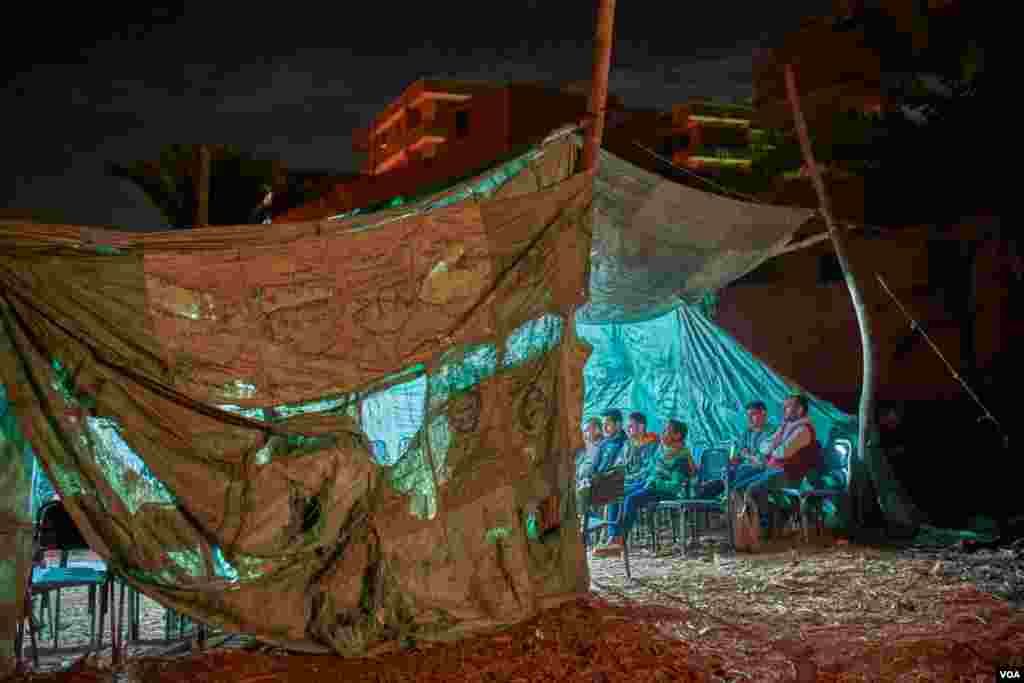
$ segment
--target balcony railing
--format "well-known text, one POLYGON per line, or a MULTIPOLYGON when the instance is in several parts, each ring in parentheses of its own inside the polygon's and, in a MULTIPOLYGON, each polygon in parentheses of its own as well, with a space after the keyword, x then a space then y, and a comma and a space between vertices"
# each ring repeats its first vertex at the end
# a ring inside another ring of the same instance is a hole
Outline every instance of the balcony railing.
POLYGON ((387 143, 376 143, 372 155, 375 161, 381 162, 402 150, 407 149, 424 138, 433 138, 440 142, 446 141, 450 134, 447 128, 435 125, 427 125, 405 131, 396 135, 390 136, 387 143))

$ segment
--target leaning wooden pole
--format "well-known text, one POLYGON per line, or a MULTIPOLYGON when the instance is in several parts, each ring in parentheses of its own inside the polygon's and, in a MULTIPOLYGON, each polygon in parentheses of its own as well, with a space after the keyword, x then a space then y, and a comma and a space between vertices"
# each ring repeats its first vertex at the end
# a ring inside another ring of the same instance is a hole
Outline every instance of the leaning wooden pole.
POLYGON ((211 161, 209 145, 203 144, 198 146, 197 155, 198 171, 196 175, 196 213, 194 227, 206 227, 209 223, 209 212, 211 161))
MULTIPOLYGON (((582 159, 582 171, 596 174, 604 128, 613 35, 615 0, 598 0, 598 6, 595 33, 593 67, 591 84, 592 88, 588 103, 588 121, 582 159)), ((566 355, 563 374, 566 384, 563 388, 563 396, 567 401, 576 394, 569 385, 568 368, 572 368, 571 352, 577 341, 575 334, 575 323, 576 305, 570 305, 564 312, 568 333, 563 342, 563 351, 566 355)), ((580 419, 569 425, 566 458, 573 458, 578 449, 583 447, 581 431, 582 415, 577 415, 580 419)), ((582 405, 572 406, 566 403, 562 407, 566 421, 581 412, 582 405)), ((580 304, 585 298, 581 295, 580 304)))
MULTIPOLYGON (((561 523, 561 540, 564 548, 562 569, 566 577, 574 580, 575 590, 582 594, 590 591, 590 575, 581 535, 576 524, 577 512, 575 502, 575 455, 583 445, 581 432, 583 395, 582 376, 586 355, 578 353, 580 349, 576 334, 575 317, 577 306, 585 302, 585 286, 562 311, 565 318, 566 331, 561 344, 560 395, 564 434, 558 478, 558 495, 549 503, 558 510, 561 523)), ((582 158, 582 171, 596 174, 604 126, 613 34, 615 0, 599 0, 595 33, 592 88, 588 104, 589 117, 582 158)), ((584 257, 589 258, 588 248, 584 257)))
MULTIPOLYGON (((596 173, 604 128, 613 35, 615 0, 599 0, 595 32, 593 68, 591 84, 592 88, 588 103, 588 121, 582 159, 582 171, 596 173)), ((575 324, 576 305, 570 305, 564 312, 568 333, 563 343, 563 351, 566 355, 564 368, 572 367, 570 356, 572 348, 576 345, 575 324)), ((573 458, 577 450, 583 447, 581 431, 582 415, 579 421, 569 426, 566 458, 573 458)), ((582 406, 563 404, 563 412, 567 421, 581 411, 582 406)), ((568 378, 564 370, 566 384, 563 388, 563 396, 567 400, 576 393, 569 387, 568 378)))
POLYGON ((583 155, 582 166, 584 171, 595 169, 604 131, 608 84, 613 36, 615 0, 599 0, 594 49, 594 60, 592 78, 592 90, 588 105, 589 122, 583 155))
MULTIPOLYGON (((849 258, 846 234, 838 229, 833 218, 830 201, 814 156, 798 93, 795 74, 791 63, 784 66, 787 94, 793 114, 797 134, 805 163, 807 167, 839 262, 843 271, 858 322, 862 346, 863 372, 859 411, 859 428, 857 453, 862 465, 866 460, 866 449, 874 420, 874 390, 876 375, 875 351, 872 338, 870 314, 849 258)), ((854 468, 851 467, 847 485, 853 512, 851 521, 855 530, 862 526, 865 511, 860 503, 859 491, 853 490, 854 468)), ((857 468, 862 474, 864 468, 857 468)))

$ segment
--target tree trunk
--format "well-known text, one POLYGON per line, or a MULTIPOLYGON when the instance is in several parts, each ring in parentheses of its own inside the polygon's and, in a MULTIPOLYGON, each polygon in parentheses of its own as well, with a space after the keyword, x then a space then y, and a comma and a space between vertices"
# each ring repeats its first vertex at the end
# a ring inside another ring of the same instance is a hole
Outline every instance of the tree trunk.
POLYGON ((867 505, 879 506, 877 496, 870 497, 863 495, 869 474, 866 450, 869 446, 873 447, 877 432, 874 428, 874 390, 876 375, 875 351, 872 336, 870 315, 848 254, 846 235, 838 229, 833 219, 829 199, 818 167, 815 160, 800 102, 792 63, 785 66, 786 87, 803 156, 810 171, 811 179, 819 200, 820 208, 827 225, 836 254, 843 271, 858 323, 861 338, 863 363, 861 395, 859 409, 859 430, 856 457, 851 463, 850 476, 847 482, 848 492, 851 503, 851 530, 855 532, 861 529, 868 512, 867 505))

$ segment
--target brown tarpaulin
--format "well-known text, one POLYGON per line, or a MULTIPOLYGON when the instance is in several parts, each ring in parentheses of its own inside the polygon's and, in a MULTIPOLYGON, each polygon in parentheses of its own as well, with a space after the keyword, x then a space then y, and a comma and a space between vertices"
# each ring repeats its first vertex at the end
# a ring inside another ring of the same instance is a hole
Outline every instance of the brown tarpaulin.
MULTIPOLYGON (((519 620, 546 604, 585 590, 589 584, 574 521, 547 535, 527 534, 528 511, 571 485, 567 458, 576 435, 564 413, 579 417, 582 350, 564 317, 584 299, 590 248, 590 175, 571 174, 578 148, 563 138, 489 196, 427 211, 408 206, 346 221, 272 226, 241 226, 157 234, 120 233, 71 227, 0 223, 0 303, 3 325, 0 377, 25 435, 93 548, 140 591, 198 620, 290 644, 354 654, 407 638, 437 638, 519 620), (395 382, 401 370, 434 376, 457 366, 468 349, 489 347, 502 359, 511 332, 545 315, 561 316, 566 334, 518 363, 501 363, 476 385, 431 398, 423 432, 391 468, 374 462, 358 422, 358 400, 395 382), (121 438, 145 465, 129 468, 112 457, 114 438, 121 438), (434 429, 444 429, 450 443, 447 454, 430 452, 434 429), (437 499, 430 515, 414 504, 423 491, 437 499), (418 485, 398 484, 392 470, 417 473, 418 485)), ((0 595, 5 615, 20 612, 23 583, 0 595)), ((4 518, 4 534, 21 521, 4 518)), ((574 520, 574 510, 564 505, 563 520, 574 520)))

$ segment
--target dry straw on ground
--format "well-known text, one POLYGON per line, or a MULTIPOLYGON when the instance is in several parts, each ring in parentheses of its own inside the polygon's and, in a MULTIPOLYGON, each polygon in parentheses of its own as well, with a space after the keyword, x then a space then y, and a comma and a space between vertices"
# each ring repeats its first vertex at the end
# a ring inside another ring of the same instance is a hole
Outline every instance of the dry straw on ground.
MULTIPOLYGON (((620 558, 592 559, 594 594, 498 634, 362 660, 286 655, 278 651, 219 650, 177 658, 135 657, 120 680, 150 683, 282 683, 292 681, 500 681, 511 683, 530 681, 812 681, 989 681, 1000 667, 1024 667, 1024 616, 1017 607, 981 591, 961 577, 953 560, 839 543, 804 546, 785 541, 758 555, 732 555, 711 538, 684 558, 678 552, 657 557, 641 549, 632 554, 634 582, 626 582, 620 558)), ((77 673, 32 677, 24 680, 87 681, 112 680, 102 661, 88 663, 77 673)))

